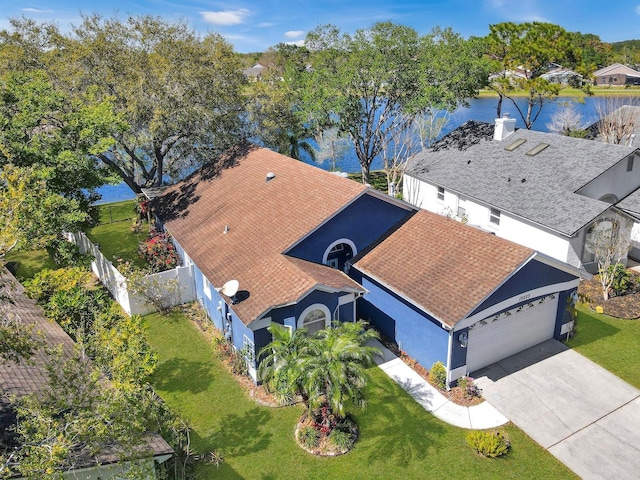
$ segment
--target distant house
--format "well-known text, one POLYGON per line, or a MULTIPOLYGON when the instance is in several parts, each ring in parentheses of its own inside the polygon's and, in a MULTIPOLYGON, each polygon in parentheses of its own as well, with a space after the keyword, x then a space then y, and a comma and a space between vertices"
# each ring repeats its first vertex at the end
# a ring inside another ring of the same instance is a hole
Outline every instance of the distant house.
POLYGON ((515 130, 515 119, 501 117, 494 125, 469 121, 413 158, 404 178, 404 198, 416 206, 438 213, 455 216, 506 239, 539 251, 559 260, 592 272, 597 269, 593 255, 586 246, 593 231, 603 222, 627 220, 636 222, 638 207, 630 205, 640 189, 640 154, 637 147, 610 144, 527 130, 515 130))
MULTIPOLYGON (((30 363, 22 362, 0 362, 0 404, 0 447, 13 448, 17 439, 10 431, 16 420, 15 412, 7 396, 13 396, 20 398, 47 388, 48 380, 45 368, 51 357, 41 349, 31 359, 30 363)), ((48 346, 62 349, 64 356, 69 356, 73 353, 74 343, 58 324, 45 318, 41 308, 24 294, 22 286, 4 267, 0 267, 0 293, 11 296, 10 313, 14 320, 35 326, 36 330, 43 333, 48 346)), ((123 463, 113 453, 104 452, 93 458, 87 458, 85 463, 72 470, 64 472, 62 476, 66 479, 90 479, 111 478, 127 474, 123 463)), ((151 472, 149 479, 156 479, 152 462, 162 463, 172 456, 173 450, 162 437, 152 433, 148 438, 148 443, 140 448, 149 455, 133 461, 151 472)))
POLYGON ((583 76, 570 69, 559 66, 556 66, 540 76, 542 78, 552 83, 559 84, 563 86, 570 86, 577 87, 582 86, 583 76))
POLYGON ((243 70, 243 73, 247 79, 251 81, 255 81, 259 80, 266 67, 260 63, 256 63, 256 64, 248 68, 243 70))
POLYGON ((640 72, 619 63, 613 64, 596 71, 593 75, 594 76, 596 85, 609 86, 640 85, 640 72))
POLYGON ((272 340, 268 328, 274 322, 292 329, 305 328, 310 332, 330 326, 333 321, 352 321, 363 317, 428 368, 437 359, 447 367, 450 382, 467 372, 539 342, 566 332, 565 302, 577 286, 579 275, 573 268, 505 240, 414 207, 364 185, 253 145, 242 145, 228 151, 222 159, 225 169, 207 166, 152 201, 161 224, 172 235, 185 263, 193 267, 197 296, 213 323, 246 358, 252 377, 257 383, 256 359, 260 350, 272 340), (486 350, 486 341, 478 341, 480 322, 497 317, 507 321, 491 323, 491 355, 486 350), (522 338, 506 341, 498 340, 500 330, 517 330, 522 338), (546 306, 527 318, 515 314, 542 304, 546 306), (516 328, 510 320, 522 319, 516 328))

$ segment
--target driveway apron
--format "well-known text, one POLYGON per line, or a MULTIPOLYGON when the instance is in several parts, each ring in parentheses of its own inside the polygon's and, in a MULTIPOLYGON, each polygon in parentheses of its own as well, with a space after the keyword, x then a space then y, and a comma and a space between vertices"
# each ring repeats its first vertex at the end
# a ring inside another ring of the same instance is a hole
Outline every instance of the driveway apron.
POLYGON ((499 411, 582 478, 587 479, 640 479, 640 391, 583 356, 555 340, 550 340, 471 374, 483 391, 483 396, 499 411))

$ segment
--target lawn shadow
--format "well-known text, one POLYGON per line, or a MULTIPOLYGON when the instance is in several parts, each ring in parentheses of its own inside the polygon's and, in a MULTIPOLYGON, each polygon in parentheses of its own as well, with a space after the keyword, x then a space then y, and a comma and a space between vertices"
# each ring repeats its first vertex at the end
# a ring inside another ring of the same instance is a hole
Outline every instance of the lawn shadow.
MULTIPOLYGON (((378 463, 386 464, 393 461, 398 467, 423 458, 433 446, 437 446, 440 436, 446 433, 445 428, 438 420, 411 399, 406 397, 402 388, 386 378, 379 380, 373 377, 369 394, 370 404, 365 411, 357 414, 356 418, 360 428, 361 438, 355 448, 362 448, 368 450, 368 461, 373 464, 378 463)), ((416 385, 405 385, 408 394, 414 397, 429 401, 430 395, 416 385)))
POLYGON ((607 337, 612 336, 618 333, 620 329, 598 318, 596 313, 586 312, 580 311, 576 323, 576 333, 570 340, 568 344, 573 348, 592 343, 607 337))
POLYGON ((258 452, 267 449, 271 443, 273 434, 265 432, 265 425, 269 423, 272 417, 268 408, 256 406, 246 412, 241 414, 231 414, 225 415, 222 421, 220 430, 212 435, 206 440, 207 444, 214 445, 219 445, 225 456, 231 456, 238 457, 258 452))
POLYGON ((175 358, 159 364, 156 369, 153 376, 153 384, 156 389, 169 392, 176 392, 180 391, 194 393, 199 393, 207 390, 215 379, 211 372, 211 362, 193 361, 178 358, 175 358))

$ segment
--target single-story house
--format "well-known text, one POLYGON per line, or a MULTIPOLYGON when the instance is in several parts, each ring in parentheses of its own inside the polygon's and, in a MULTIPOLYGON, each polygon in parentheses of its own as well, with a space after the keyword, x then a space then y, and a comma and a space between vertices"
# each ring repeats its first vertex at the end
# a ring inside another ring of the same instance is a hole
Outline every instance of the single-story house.
POLYGON ((553 337, 560 339, 572 329, 573 319, 567 309, 580 280, 577 269, 535 251, 448 218, 423 210, 418 212, 373 248, 352 262, 350 273, 368 292, 360 301, 359 313, 426 368, 440 360, 447 368, 449 382, 553 337))
POLYGON ((616 63, 598 70, 593 73, 596 85, 608 86, 640 85, 640 72, 637 71, 620 63, 616 63))
MULTIPOLYGON (((20 398, 48 388, 49 381, 46 371, 46 366, 51 358, 42 348, 32 356, 29 362, 0 362, 0 448, 14 448, 18 440, 11 432, 10 428, 16 423, 16 414, 8 397, 20 398)), ((71 356, 74 346, 74 342, 57 323, 48 320, 35 302, 27 297, 21 285, 5 268, 0 266, 0 294, 9 296, 11 303, 0 306, 13 320, 34 326, 35 332, 43 334, 46 344, 51 347, 61 348, 64 356, 71 356)), ((111 452, 102 452, 95 458, 87 458, 85 463, 78 465, 75 469, 63 472, 63 479, 78 479, 97 480, 101 478, 111 478, 127 474, 126 466, 111 452)), ((143 468, 142 472, 149 472, 149 480, 156 478, 153 462, 162 463, 173 455, 173 450, 159 434, 150 434, 148 438, 147 444, 140 447, 149 455, 135 461, 138 469, 143 468)), ((17 479, 23 477, 13 476, 17 479)))
POLYGON ((540 76, 542 78, 552 83, 568 86, 581 87, 583 80, 583 76, 573 70, 559 66, 555 66, 540 76))
POLYGON ((637 210, 627 205, 640 186, 640 151, 634 146, 616 145, 527 130, 516 130, 514 118, 499 118, 494 125, 469 121, 412 158, 403 180, 405 200, 420 208, 457 218, 507 239, 593 273, 597 270, 593 254, 587 246, 593 231, 603 221, 617 221, 627 226, 625 235, 631 235, 631 228, 637 218, 637 210))
MULTIPOLYGON (((334 321, 351 321, 366 317, 427 367, 435 356, 447 366, 456 365, 450 380, 458 378, 468 361, 457 352, 454 361, 449 359, 445 345, 452 334, 468 330, 474 322, 519 306, 524 300, 537 301, 553 293, 554 306, 545 310, 544 340, 563 331, 557 317, 564 312, 563 298, 577 285, 578 274, 568 266, 538 255, 533 251, 418 209, 410 204, 343 177, 254 145, 240 145, 227 152, 220 161, 226 169, 208 165, 154 199, 152 204, 159 222, 172 236, 185 265, 192 265, 197 297, 215 325, 247 359, 253 379, 258 382, 255 360, 260 350, 272 340, 267 328, 274 322, 294 329, 305 327, 311 332, 329 326, 334 321), (429 296, 412 296, 413 290, 404 291, 402 282, 390 282, 379 270, 385 265, 396 273, 396 278, 430 277, 432 271, 443 270, 429 285, 429 296), (470 298, 473 304, 465 303, 474 312, 449 312, 440 308, 437 291, 470 298), (419 308, 422 314, 400 319, 395 305, 387 311, 379 290, 412 308, 419 308), (460 255, 451 263, 451 252, 436 248, 441 229, 447 234, 447 242, 459 236, 460 255), (468 268, 479 276, 456 285, 458 272, 468 268), (433 328, 439 330, 431 344, 415 341, 433 328), (383 248, 395 241, 399 250, 386 261, 383 248), (392 328, 379 313, 399 320, 392 328), (488 258, 482 242, 494 246, 488 258), (422 242, 430 252, 420 250, 422 242)), ((500 350, 505 356, 514 353, 510 347, 500 350)), ((527 330, 538 320, 518 326, 527 330)))

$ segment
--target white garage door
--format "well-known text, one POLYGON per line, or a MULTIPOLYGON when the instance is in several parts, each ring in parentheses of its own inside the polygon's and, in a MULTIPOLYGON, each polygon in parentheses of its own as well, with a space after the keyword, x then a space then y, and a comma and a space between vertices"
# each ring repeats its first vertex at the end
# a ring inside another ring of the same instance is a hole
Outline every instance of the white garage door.
POLYGON ((558 297, 556 293, 504 313, 487 318, 474 324, 469 330, 467 352, 467 371, 472 372, 540 343, 553 337, 558 303, 558 297))

